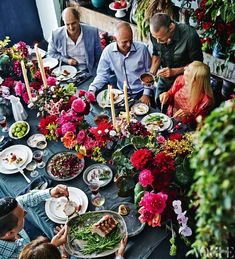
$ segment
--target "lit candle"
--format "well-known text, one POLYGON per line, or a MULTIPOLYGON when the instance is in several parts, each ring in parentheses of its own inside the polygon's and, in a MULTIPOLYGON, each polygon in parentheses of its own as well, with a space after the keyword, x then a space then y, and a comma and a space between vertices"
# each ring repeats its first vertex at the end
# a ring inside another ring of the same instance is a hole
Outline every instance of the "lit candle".
POLYGON ((116 117, 115 113, 114 100, 114 95, 113 90, 111 85, 108 85, 108 89, 110 97, 111 112, 113 125, 113 126, 116 131, 116 117))
POLYGON ((125 103, 126 116, 126 120, 129 125, 130 122, 130 117, 129 108, 128 97, 127 84, 125 80, 124 82, 123 89, 124 93, 125 103))
POLYGON ((42 59, 41 54, 39 52, 37 44, 36 43, 34 47, 36 55, 38 62, 38 64, 41 74, 44 87, 47 88, 47 81, 45 72, 42 59))
POLYGON ((30 103, 32 101, 32 97, 31 93, 28 79, 27 74, 27 73, 24 62, 25 61, 21 60, 21 67, 22 71, 25 84, 29 99, 30 103))

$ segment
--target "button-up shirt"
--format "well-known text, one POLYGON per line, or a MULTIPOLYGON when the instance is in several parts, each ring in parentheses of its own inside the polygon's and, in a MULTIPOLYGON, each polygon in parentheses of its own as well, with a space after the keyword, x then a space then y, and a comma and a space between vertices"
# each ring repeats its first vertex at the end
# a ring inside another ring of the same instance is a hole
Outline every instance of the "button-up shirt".
POLYGON ((121 90, 123 90, 123 85, 124 81, 127 81, 128 88, 128 92, 132 94, 137 94, 143 91, 143 94, 150 95, 150 89, 142 85, 140 79, 140 75, 148 71, 150 67, 151 61, 150 55, 146 45, 142 43, 136 42, 132 43, 130 51, 125 55, 118 51, 117 43, 113 42, 104 49, 99 62, 97 71, 97 75, 94 80, 90 85, 89 90, 96 92, 98 90, 102 89, 102 87, 110 82, 111 75, 115 74, 117 81, 117 87, 121 90))
MULTIPOLYGON (((175 68, 183 67, 194 61, 203 61, 203 56, 201 48, 201 42, 196 30, 188 25, 179 23, 179 24, 176 23, 175 33, 174 34, 170 44, 162 44, 158 43, 156 39, 151 35, 151 39, 153 46, 153 55, 160 57, 161 61, 161 67, 164 68, 164 67, 175 68)), ((160 78, 159 83, 165 82, 163 84, 167 87, 166 91, 170 88, 174 81, 176 77, 164 78, 160 78)))
POLYGON ((66 42, 67 52, 68 56, 74 58, 78 63, 78 68, 82 70, 87 68, 86 62, 85 51, 85 46, 83 36, 83 32, 81 27, 81 32, 75 44, 66 31, 66 42))
MULTIPOLYGON (((21 238, 16 240, 17 241, 10 241, 0 240, 0 259, 9 259, 7 258, 13 259, 17 259, 24 246, 30 242, 30 240, 27 234, 23 228, 19 233, 19 234, 21 238)), ((50 197, 49 190, 48 188, 47 190, 37 191, 33 191, 24 195, 18 196, 16 199, 21 207, 22 207, 27 210, 27 207, 32 207, 37 206, 40 202, 44 201, 50 197)))

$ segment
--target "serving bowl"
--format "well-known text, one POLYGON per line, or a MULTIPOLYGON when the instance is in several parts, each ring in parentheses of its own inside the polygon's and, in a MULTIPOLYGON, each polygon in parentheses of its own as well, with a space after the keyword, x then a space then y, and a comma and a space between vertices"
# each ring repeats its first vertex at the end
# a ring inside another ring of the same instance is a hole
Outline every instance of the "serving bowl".
POLYGON ((30 129, 30 124, 29 126, 28 122, 24 121, 18 121, 14 123, 10 126, 9 132, 9 136, 14 139, 20 139, 24 137, 28 134, 30 129))

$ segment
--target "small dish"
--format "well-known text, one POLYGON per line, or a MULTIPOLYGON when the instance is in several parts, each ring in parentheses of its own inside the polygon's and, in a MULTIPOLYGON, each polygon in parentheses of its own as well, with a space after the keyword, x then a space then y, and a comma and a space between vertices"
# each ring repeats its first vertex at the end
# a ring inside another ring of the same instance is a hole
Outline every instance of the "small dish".
POLYGON ((40 148, 40 146, 38 146, 38 142, 39 143, 43 141, 46 142, 46 137, 42 134, 34 134, 30 136, 27 141, 28 146, 32 147, 33 148, 43 149, 45 148, 47 144, 40 148))
POLYGON ((136 115, 141 115, 139 116, 147 114, 149 110, 149 106, 144 103, 139 102, 139 103, 134 104, 131 109, 136 115))
POLYGON ((23 121, 18 121, 14 123, 10 126, 9 132, 9 136, 14 139, 21 139, 27 135, 29 133, 30 127, 28 123, 29 122, 23 121))
POLYGON ((111 209, 113 211, 118 212, 119 208, 120 205, 124 205, 128 207, 129 211, 128 215, 122 216, 126 224, 128 235, 128 237, 132 237, 138 235, 144 229, 145 225, 139 221, 138 216, 139 216, 134 204, 129 202, 122 202, 112 206, 111 209))
POLYGON ((107 165, 99 164, 98 163, 90 166, 84 171, 83 176, 83 180, 88 186, 93 179, 98 179, 101 187, 108 185, 111 181, 113 176, 113 172, 112 171, 107 165))
POLYGON ((154 84, 155 77, 154 79, 154 77, 151 73, 147 72, 145 73, 143 73, 140 77, 140 79, 142 83, 143 84, 147 86, 150 86, 154 84))

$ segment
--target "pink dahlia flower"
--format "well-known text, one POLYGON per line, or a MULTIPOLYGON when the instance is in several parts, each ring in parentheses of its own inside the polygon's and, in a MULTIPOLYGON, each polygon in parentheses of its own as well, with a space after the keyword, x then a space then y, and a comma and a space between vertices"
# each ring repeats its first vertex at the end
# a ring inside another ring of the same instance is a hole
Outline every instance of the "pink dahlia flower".
POLYGON ((86 108, 86 104, 81 98, 77 98, 77 99, 73 101, 72 106, 73 110, 78 113, 80 113, 84 112, 85 108, 86 108))
POLYGON ((141 171, 139 175, 139 182, 143 187, 147 187, 148 185, 152 185, 153 181, 154 181, 154 177, 151 172, 151 171, 146 169, 142 171, 141 171))

